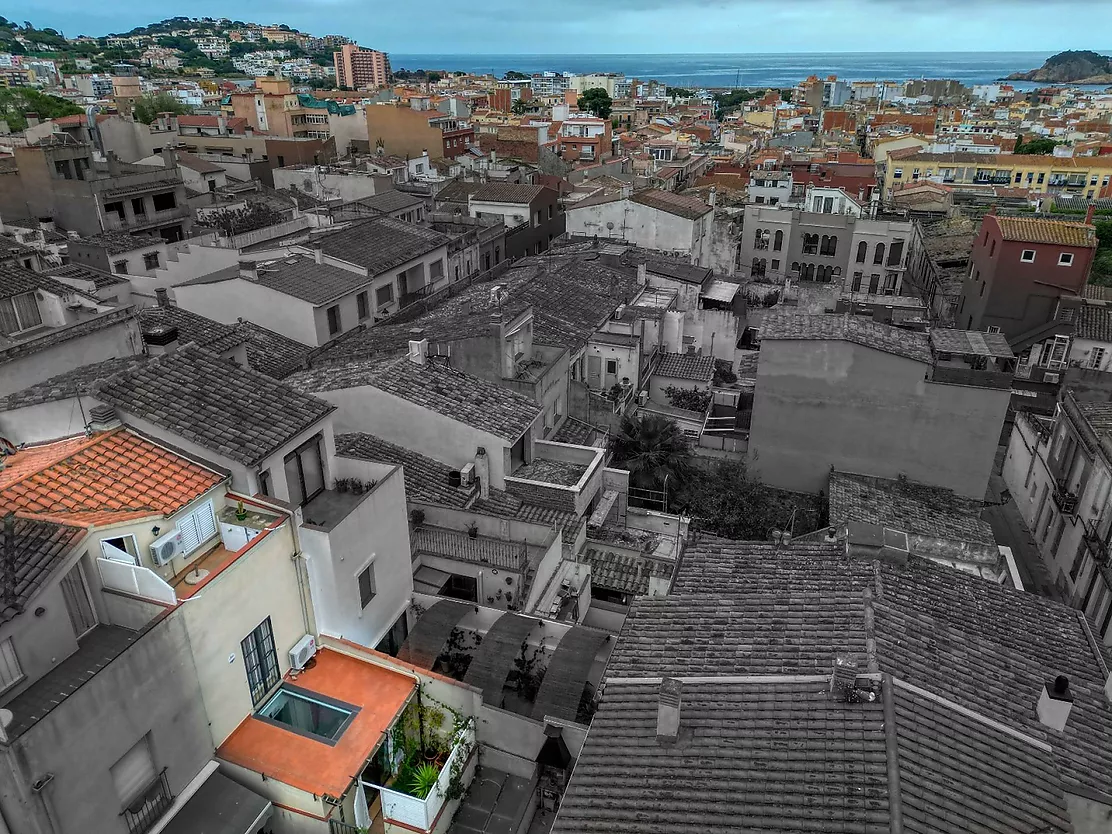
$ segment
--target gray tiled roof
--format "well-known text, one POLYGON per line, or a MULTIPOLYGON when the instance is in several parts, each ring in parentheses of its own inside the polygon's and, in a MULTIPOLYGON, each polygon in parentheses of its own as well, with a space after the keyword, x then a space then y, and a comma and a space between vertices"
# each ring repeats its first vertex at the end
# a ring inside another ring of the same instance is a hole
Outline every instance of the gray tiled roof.
POLYGON ((340 456, 403 466, 407 500, 418 503, 425 503, 464 509, 475 493, 473 489, 449 486, 448 475, 454 468, 419 453, 394 444, 370 434, 357 432, 335 435, 336 454, 340 456))
POLYGON ((0 266, 0 298, 7 298, 26 293, 41 290, 60 296, 72 295, 77 292, 74 288, 44 274, 38 273, 18 265, 3 262, 0 266))
POLYGON ((234 280, 241 280, 253 282, 279 293, 302 300, 314 305, 322 305, 370 285, 372 278, 357 272, 325 263, 317 264, 312 256, 301 254, 292 254, 276 259, 256 262, 256 278, 242 277, 238 265, 225 268, 216 272, 183 282, 183 285, 198 285, 234 280))
POLYGON ((671 579, 673 566, 666 562, 642 556, 636 556, 623 552, 607 551, 600 545, 597 549, 588 547, 583 554, 591 569, 591 579, 592 585, 634 595, 643 595, 648 593, 651 575, 671 579))
MULTIPOLYGON (((8 622, 16 617, 34 597, 39 588, 62 562, 70 550, 87 532, 84 528, 42 520, 11 516, 10 542, 7 521, 0 517, 0 552, 10 555, 10 574, 7 565, 7 555, 4 566, 0 566, 0 623, 8 622)), ((6 516, 9 511, 0 508, 0 516, 6 516)))
POLYGON ((905 567, 847 558, 835 544, 816 543, 778 548, 760 543, 710 541, 692 545, 684 555, 670 597, 660 599, 641 597, 635 600, 609 664, 609 677, 801 674, 829 674, 834 656, 855 656, 862 668, 873 661, 881 671, 1053 746, 1055 767, 1064 782, 1109 795, 1112 782, 1112 715, 1104 691, 1110 659, 1107 648, 1097 645, 1079 612, 1049 599, 995 584, 913 555, 905 567), (1064 732, 1042 726, 1034 710, 1044 685, 1060 674, 1068 676, 1075 701, 1064 732))
POLYGON ((433 230, 401 221, 387 216, 383 216, 327 233, 316 239, 314 243, 321 246, 325 255, 364 267, 372 277, 419 257, 449 243, 449 237, 433 230))
POLYGON ((952 490, 920 484, 915 482, 889 479, 831 471, 829 486, 829 517, 832 524, 839 524, 853 520, 894 528, 913 534, 996 546, 991 526, 980 518, 982 502, 958 496, 952 490))
POLYGON ((472 201, 520 204, 529 204, 539 196, 545 190, 544 186, 508 183, 487 183, 482 185, 471 194, 472 201))
POLYGON ((353 360, 345 364, 325 366, 295 373, 286 380, 290 385, 304 393, 318 393, 363 386, 373 387, 460 422, 510 441, 516 441, 535 420, 542 410, 531 398, 493 383, 469 375, 434 360, 418 365, 405 356, 387 359, 353 360))
POLYGON ((137 366, 149 360, 145 355, 137 355, 110 359, 78 367, 0 398, 0 411, 4 411, 51 402, 88 394, 94 384, 101 379, 128 368, 133 365, 137 366))
POLYGON ((658 259, 646 261, 646 268, 648 272, 661 276, 681 281, 685 283, 701 285, 713 274, 711 268, 658 259))
POLYGON ((82 238, 79 242, 103 248, 108 255, 115 255, 155 246, 163 243, 162 239, 148 234, 140 234, 134 235, 118 231, 103 231, 96 234, 82 238))
POLYGON ((346 204, 340 207, 340 212, 349 209, 356 211, 361 207, 377 213, 389 213, 423 205, 424 201, 422 197, 395 190, 385 191, 385 192, 353 201, 354 204, 346 204))
POLYGON ((172 353, 154 358, 145 364, 132 367, 101 380, 91 388, 91 395, 127 414, 149 421, 173 434, 245 465, 253 466, 297 435, 323 419, 333 408, 324 400, 303 394, 256 371, 242 367, 190 343, 172 353))
POLYGON ((766 316, 761 325, 760 340, 841 340, 930 364, 932 357, 927 334, 876 322, 871 319, 846 313, 836 314, 778 313, 766 316))
POLYGON ((1086 303, 1080 308, 1078 316, 1075 322, 1075 337, 1101 342, 1112 342, 1112 306, 1106 306, 1099 304, 1086 303))
POLYGON ((1009 345, 1006 337, 1001 333, 992 333, 976 331, 955 330, 942 328, 933 328, 929 334, 929 341, 936 351, 967 355, 975 355, 1006 359, 1014 359, 1014 354, 1009 345))
POLYGON ((193 342, 204 348, 219 353, 243 341, 236 338, 233 327, 177 306, 152 306, 138 309, 140 326, 145 330, 155 326, 174 327, 178 330, 179 343, 184 344, 193 342))
POLYGON ((45 273, 59 279, 72 279, 92 283, 99 290, 130 283, 127 278, 111 274, 85 265, 71 263, 60 266, 48 268, 45 273))
POLYGON ((633 193, 630 199, 634 202, 686 219, 695 220, 714 210, 698 196, 687 195, 652 189, 648 189, 633 193))
POLYGON ((714 372, 714 360, 713 356, 691 353, 664 353, 660 363, 654 372, 656 376, 710 383, 714 372))
MULTIPOLYGON (((18 357, 24 357, 40 352, 58 344, 85 336, 101 330, 116 326, 131 319, 134 314, 134 307, 130 306, 114 308, 73 324, 53 329, 31 331, 22 339, 9 338, 0 335, 0 364, 18 357)), ((68 289, 72 292, 80 294, 80 291, 68 289)))

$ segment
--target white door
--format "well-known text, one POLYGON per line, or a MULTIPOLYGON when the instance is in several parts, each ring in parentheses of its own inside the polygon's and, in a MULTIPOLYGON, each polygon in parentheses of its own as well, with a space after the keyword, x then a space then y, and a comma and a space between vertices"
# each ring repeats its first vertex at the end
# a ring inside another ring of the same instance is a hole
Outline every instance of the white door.
POLYGON ((101 546, 102 554, 105 558, 133 565, 139 565, 134 537, 129 535, 123 537, 101 540, 101 546))
POLYGON ((79 562, 60 582, 67 610, 76 635, 79 639, 93 629, 98 623, 97 616, 90 597, 82 566, 79 562))

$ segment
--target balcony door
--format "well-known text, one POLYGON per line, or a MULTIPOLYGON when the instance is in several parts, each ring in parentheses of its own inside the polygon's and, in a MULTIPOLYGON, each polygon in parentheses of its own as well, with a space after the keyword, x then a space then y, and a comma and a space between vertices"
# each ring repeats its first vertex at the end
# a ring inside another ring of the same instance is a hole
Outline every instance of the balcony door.
POLYGON ((82 566, 79 562, 63 577, 60 584, 68 614, 76 636, 80 639, 98 624, 97 616, 92 604, 82 566))
POLYGON ((317 435, 304 444, 284 459, 284 468, 286 477, 290 503, 296 506, 303 506, 324 490, 324 474, 321 447, 321 436, 317 435))

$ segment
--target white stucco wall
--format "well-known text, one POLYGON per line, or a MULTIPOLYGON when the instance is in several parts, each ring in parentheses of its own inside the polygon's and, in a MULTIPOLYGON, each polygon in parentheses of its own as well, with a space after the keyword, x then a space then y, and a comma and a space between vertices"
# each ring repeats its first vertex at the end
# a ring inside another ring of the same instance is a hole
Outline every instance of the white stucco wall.
POLYGON ((670 252, 688 253, 702 265, 710 262, 712 216, 710 212, 696 220, 690 220, 628 200, 615 201, 582 207, 570 206, 566 212, 567 234, 621 238, 640 246, 670 252))
POLYGON ((174 288, 175 299, 182 308, 226 324, 234 324, 241 316, 308 346, 319 346, 314 305, 239 278, 212 283, 178 286, 174 288))

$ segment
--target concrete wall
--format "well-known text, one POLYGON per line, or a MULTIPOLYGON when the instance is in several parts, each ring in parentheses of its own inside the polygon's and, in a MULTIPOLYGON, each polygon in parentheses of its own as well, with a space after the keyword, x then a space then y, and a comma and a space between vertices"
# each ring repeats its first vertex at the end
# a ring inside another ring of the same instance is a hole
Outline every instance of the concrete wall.
POLYGON ((214 283, 176 286, 173 291, 176 302, 182 308, 227 324, 233 324, 242 316, 258 324, 309 346, 319 345, 314 305, 238 278, 214 283))
POLYGON ((938 384, 925 381, 926 364, 842 341, 765 340, 758 367, 748 458, 764 483, 781 488, 812 493, 826 488, 830 466, 846 471, 889 478, 905 475, 912 480, 953 489, 958 494, 981 500, 984 496, 1011 391, 938 384))
POLYGON ((691 255, 694 263, 709 265, 712 259, 712 216, 710 212, 696 220, 687 219, 628 200, 617 200, 609 202, 581 207, 569 206, 566 212, 566 224, 569 235, 609 237, 621 238, 642 247, 691 255))
POLYGON ((303 524, 300 531, 301 544, 306 555, 314 606, 320 631, 370 647, 376 646, 409 605, 413 587, 410 544, 402 468, 386 466, 374 490, 363 495, 360 502, 340 524, 328 531, 303 524), (376 595, 364 610, 360 605, 358 575, 372 562, 376 595))
POLYGON ((315 166, 304 168, 294 168, 274 169, 273 174, 275 188, 284 188, 295 187, 300 191, 312 194, 322 200, 339 200, 343 202, 349 202, 393 190, 393 183, 390 177, 375 175, 363 172, 340 173, 321 166, 315 166))
POLYGON ((208 717, 212 746, 219 746, 253 709, 240 642, 265 619, 270 617, 281 674, 289 669, 288 651, 306 632, 297 575, 302 562, 290 558, 295 551, 290 524, 288 520, 283 526, 270 532, 202 588, 182 609, 197 669, 201 693, 208 717))
POLYGON ((364 386, 318 393, 317 395, 336 405, 333 420, 336 431, 341 433, 357 431, 373 433, 388 441, 405 448, 418 450, 428 456, 457 469, 474 460, 477 447, 485 447, 490 465, 490 486, 504 490, 506 470, 504 451, 512 444, 496 436, 375 388, 364 386))
MULTIPOLYGON (((137 321, 133 318, 124 318, 111 325, 75 338, 61 341, 44 350, 13 357, 3 363, 3 372, 0 376, 0 396, 15 392, 85 364, 142 353, 143 345, 137 321)), ((107 313, 113 317, 117 313, 107 313)))
POLYGON ((1066 792, 1065 796, 1067 809, 1075 834, 1104 834, 1112 829, 1112 805, 1095 801, 1090 798, 1066 792))
POLYGON ((171 791, 178 794, 212 756, 212 746, 183 618, 172 616, 159 623, 25 733, 2 757, 5 770, 2 809, 12 832, 52 831, 42 812, 42 803, 30 791, 30 783, 48 773, 55 777, 46 794, 51 798, 59 834, 87 832, 127 834, 127 826, 109 769, 146 734, 156 768, 166 768, 171 791))

